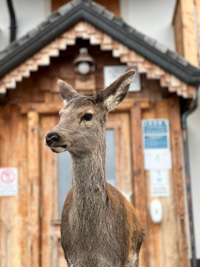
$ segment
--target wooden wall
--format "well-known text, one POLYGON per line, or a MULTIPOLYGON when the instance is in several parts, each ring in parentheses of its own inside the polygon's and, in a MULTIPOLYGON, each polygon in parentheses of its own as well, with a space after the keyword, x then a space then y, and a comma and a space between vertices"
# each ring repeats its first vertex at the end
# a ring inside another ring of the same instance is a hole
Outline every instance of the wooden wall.
POLYGON ((26 116, 21 116, 18 105, 9 105, 1 108, 0 117, 0 127, 1 131, 0 146, 0 166, 3 167, 9 167, 7 166, 17 167, 19 171, 19 194, 15 197, 0 197, 0 266, 26 266, 27 260, 30 256, 31 251, 30 246, 30 219, 28 215, 29 213, 27 200, 29 199, 29 183, 27 169, 27 121, 26 116))
POLYGON ((199 43, 198 46, 200 44, 199 40, 200 26, 200 0, 178 0, 177 2, 173 21, 175 36, 176 51, 181 55, 186 58, 189 62, 195 66, 198 66, 198 61, 199 57, 198 53, 198 48, 197 43, 199 43))
MULTIPOLYGON (((149 171, 144 171, 144 175, 143 177, 146 191, 142 198, 146 197, 146 207, 149 208, 150 204, 153 199, 158 199, 161 201, 163 209, 163 219, 162 223, 157 225, 152 223, 149 217, 149 209, 146 213, 146 222, 148 226, 147 231, 148 254, 150 259, 149 266, 188 266, 187 243, 185 228, 185 222, 184 201, 182 173, 182 160, 180 156, 182 153, 182 149, 180 117, 178 100, 176 96, 172 96, 168 99, 163 99, 159 100, 153 105, 151 109, 144 110, 141 115, 141 119, 154 119, 165 118, 170 121, 170 137, 173 160, 173 169, 169 171, 170 191, 170 197, 152 197, 150 194, 150 175, 149 171)), ((140 198, 140 203, 143 201, 140 198)), ((143 215, 144 217, 144 210, 143 215)))
MULTIPOLYGON (((110 11, 114 13, 116 16, 120 17, 120 1, 118 0, 112 0, 106 1, 108 0, 96 0, 94 1, 102 5, 110 11)), ((57 9, 65 4, 71 0, 52 0, 52 11, 56 11, 57 9)))
MULTIPOLYGON (((45 115, 39 116, 36 106, 41 104, 41 110, 49 108, 49 115, 52 108, 63 103, 56 85, 57 78, 61 78, 75 86, 74 82, 77 78, 73 68, 73 55, 78 54, 80 46, 87 46, 96 63, 96 70, 94 76, 96 87, 84 90, 86 94, 93 93, 95 89, 100 90, 104 87, 103 82, 103 66, 108 65, 120 65, 119 59, 113 58, 111 52, 101 52, 98 46, 90 46, 87 41, 78 40, 76 46, 69 46, 67 50, 62 52, 60 58, 52 58, 50 66, 39 68, 38 72, 32 73, 30 78, 24 79, 15 90, 9 90, 8 97, 8 103, 1 106, 0 119, 1 130, 0 147, 0 167, 6 167, 10 166, 19 168, 19 194, 15 197, 0 197, 0 266, 4 267, 39 266, 50 266, 48 261, 50 256, 54 259, 54 266, 63 267, 65 263, 62 256, 62 251, 58 251, 59 235, 59 223, 54 216, 54 228, 48 228, 51 220, 49 213, 56 214, 56 203, 51 204, 53 194, 51 193, 52 184, 56 189, 56 181, 52 180, 41 179, 43 172, 52 174, 55 180, 56 173, 47 166, 41 166, 42 159, 45 155, 43 132, 57 121, 54 117, 50 122, 51 116, 45 115), (53 254, 48 247, 49 243, 56 248, 53 254), (46 234, 40 235, 41 232, 47 233, 51 230, 52 236, 46 234), (55 262, 56 257, 59 257, 59 263, 55 262), (47 203, 42 208, 41 203, 47 203), (26 104, 30 104, 27 108, 26 104)), ((141 267, 158 267, 162 266, 169 267, 174 266, 178 267, 189 266, 186 240, 184 198, 182 174, 182 155, 180 117, 178 97, 174 94, 168 94, 167 98, 163 98, 167 90, 160 87, 158 80, 148 79, 143 73, 141 79, 142 92, 129 93, 128 98, 137 100, 130 110, 126 111, 130 116, 133 182, 133 200, 139 212, 146 231, 145 239, 141 252, 141 267), (173 168, 170 172, 170 197, 158 199, 162 202, 164 214, 162 223, 158 225, 152 224, 149 214, 149 206, 152 199, 150 193, 149 172, 144 170, 141 134, 141 119, 166 118, 170 120, 170 136, 173 161, 173 168), (141 107, 141 98, 150 104, 141 107)), ((52 152, 52 158, 49 164, 56 167, 55 156, 52 152)))

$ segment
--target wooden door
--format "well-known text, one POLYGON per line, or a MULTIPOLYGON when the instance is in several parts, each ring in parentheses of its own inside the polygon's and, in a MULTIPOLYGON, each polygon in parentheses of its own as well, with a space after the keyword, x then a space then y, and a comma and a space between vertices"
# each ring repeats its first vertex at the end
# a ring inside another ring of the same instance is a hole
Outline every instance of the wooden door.
MULTIPOLYGON (((44 145, 44 136, 57 124, 59 118, 57 114, 55 115, 42 115, 40 119, 41 129, 41 202, 41 248, 41 266, 44 267, 48 266, 57 267, 61 267, 66 266, 66 263, 60 243, 60 225, 58 201, 60 197, 58 187, 58 154, 51 152, 49 148, 44 145)), ((114 155, 110 154, 110 151, 108 151, 107 165, 112 162, 112 176, 111 182, 131 201, 133 191, 132 186, 131 148, 130 139, 130 116, 128 112, 109 113, 107 125, 108 138, 111 138, 109 145, 113 150, 114 155)), ((66 168, 66 172, 70 173, 70 170, 66 168)), ((107 181, 110 181, 109 176, 107 181)))

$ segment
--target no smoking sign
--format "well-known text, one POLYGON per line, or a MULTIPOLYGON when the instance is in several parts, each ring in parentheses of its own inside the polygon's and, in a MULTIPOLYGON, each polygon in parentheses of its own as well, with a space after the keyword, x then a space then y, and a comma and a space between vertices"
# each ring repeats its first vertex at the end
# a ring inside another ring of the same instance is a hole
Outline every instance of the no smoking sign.
POLYGON ((0 168, 0 196, 13 196, 17 195, 18 191, 18 169, 16 168, 0 168))

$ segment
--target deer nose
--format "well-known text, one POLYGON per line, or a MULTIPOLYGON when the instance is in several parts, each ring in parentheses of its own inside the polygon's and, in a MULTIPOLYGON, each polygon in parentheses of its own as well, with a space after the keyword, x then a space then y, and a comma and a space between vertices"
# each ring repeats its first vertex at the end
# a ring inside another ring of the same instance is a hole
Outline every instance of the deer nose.
POLYGON ((48 133, 46 136, 46 143, 49 147, 50 146, 55 142, 57 142, 59 138, 59 135, 55 133, 48 133))

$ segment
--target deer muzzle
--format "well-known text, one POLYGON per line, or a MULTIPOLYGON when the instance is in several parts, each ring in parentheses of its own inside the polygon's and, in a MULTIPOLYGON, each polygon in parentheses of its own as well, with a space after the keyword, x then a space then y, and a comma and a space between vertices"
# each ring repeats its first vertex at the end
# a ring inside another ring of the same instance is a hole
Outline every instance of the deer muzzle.
POLYGON ((50 147, 53 145, 57 145, 55 144, 59 141, 60 137, 58 134, 54 133, 51 133, 51 132, 47 134, 46 137, 46 144, 50 147))

